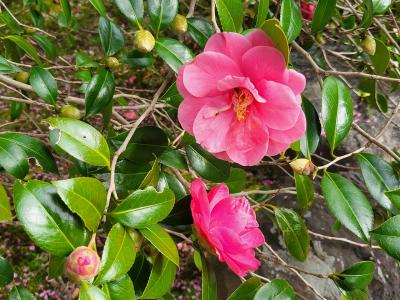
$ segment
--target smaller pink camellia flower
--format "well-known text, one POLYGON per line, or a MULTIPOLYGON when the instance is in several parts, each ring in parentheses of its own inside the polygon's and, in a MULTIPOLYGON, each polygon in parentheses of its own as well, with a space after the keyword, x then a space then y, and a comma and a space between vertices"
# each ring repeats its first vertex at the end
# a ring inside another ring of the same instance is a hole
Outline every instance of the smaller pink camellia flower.
POLYGON ((301 2, 301 12, 304 19, 311 21, 313 18, 315 9, 315 5, 311 3, 301 2))
POLYGON ((67 274, 73 279, 79 282, 79 281, 91 279, 97 275, 100 269, 100 258, 97 253, 89 247, 82 246, 75 249, 68 257, 65 264, 65 270, 67 274))
POLYGON ((190 189, 192 198, 191 205, 191 210, 197 235, 201 246, 210 252, 216 254, 221 262, 226 262, 231 269, 238 275, 245 276, 248 271, 253 271, 258 268, 260 263, 255 257, 254 247, 255 248, 263 244, 265 240, 257 222, 255 213, 248 201, 245 197, 236 198, 229 195, 229 190, 225 184, 221 184, 213 188, 207 193, 205 186, 201 179, 197 179, 191 183, 190 189))
POLYGON ((135 111, 129 111, 131 112, 126 112, 122 115, 128 120, 133 120, 137 118, 137 115, 135 111))

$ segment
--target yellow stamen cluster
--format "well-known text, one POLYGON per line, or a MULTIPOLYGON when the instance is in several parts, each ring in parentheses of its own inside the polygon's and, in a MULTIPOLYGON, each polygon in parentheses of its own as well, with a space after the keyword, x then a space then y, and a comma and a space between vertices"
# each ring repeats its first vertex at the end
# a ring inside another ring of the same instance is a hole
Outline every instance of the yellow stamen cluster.
POLYGON ((235 91, 233 96, 233 100, 234 110, 236 114, 238 120, 241 121, 245 119, 249 111, 248 106, 249 108, 249 106, 253 100, 253 95, 248 90, 243 88, 235 89, 235 91))

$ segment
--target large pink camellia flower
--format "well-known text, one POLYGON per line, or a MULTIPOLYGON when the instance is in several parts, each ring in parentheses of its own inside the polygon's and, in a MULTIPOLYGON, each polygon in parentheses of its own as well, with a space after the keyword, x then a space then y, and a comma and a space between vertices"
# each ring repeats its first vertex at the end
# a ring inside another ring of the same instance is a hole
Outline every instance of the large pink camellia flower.
POLYGON ((271 156, 279 154, 288 148, 291 143, 301 138, 305 131, 305 117, 301 107, 301 93, 305 87, 305 77, 296 71, 288 69, 284 58, 280 51, 275 48, 271 40, 262 30, 257 29, 245 36, 237 33, 227 32, 214 34, 207 42, 204 52, 200 54, 192 61, 182 66, 179 72, 177 80, 177 86, 180 93, 184 98, 178 110, 178 118, 183 128, 195 137, 196 141, 207 150, 222 159, 233 161, 245 166, 257 164, 265 155, 271 156))
POLYGON ((245 276, 247 272, 256 270, 259 266, 259 262, 255 257, 254 248, 263 244, 265 240, 263 235, 259 228, 254 211, 245 197, 237 198, 230 196, 227 186, 223 184, 216 186, 207 193, 204 183, 200 179, 196 179, 191 185, 190 189, 192 197, 191 205, 191 209, 195 227, 199 238, 200 244, 206 244, 212 251, 216 253, 221 262, 226 262, 231 269, 237 274, 241 276, 245 276))

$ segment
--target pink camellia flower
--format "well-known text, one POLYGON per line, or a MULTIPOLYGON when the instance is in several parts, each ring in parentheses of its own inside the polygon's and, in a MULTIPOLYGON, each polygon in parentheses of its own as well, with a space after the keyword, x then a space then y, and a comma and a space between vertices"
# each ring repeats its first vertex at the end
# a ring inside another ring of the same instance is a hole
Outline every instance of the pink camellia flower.
POLYGON ((79 282, 80 281, 90 279, 96 276, 100 269, 100 258, 97 253, 89 247, 82 246, 75 249, 68 257, 65 264, 65 270, 66 274, 70 276, 73 279, 79 282))
POLYGON ((130 112, 126 112, 122 115, 128 120, 133 120, 137 118, 137 115, 135 111, 128 111, 130 112))
POLYGON ((247 272, 256 270, 259 266, 259 262, 255 257, 254 248, 263 244, 265 240, 257 222, 255 213, 248 201, 245 197, 237 198, 230 196, 226 184, 221 184, 213 188, 207 193, 204 183, 200 179, 196 179, 191 185, 190 189, 192 198, 191 205, 191 209, 195 227, 200 245, 208 249, 216 254, 221 262, 226 262, 231 269, 237 274, 241 276, 245 276, 247 272))
POLYGON ((315 9, 315 5, 311 3, 307 3, 302 1, 301 4, 301 12, 304 19, 311 21, 313 18, 315 9))
POLYGON ((301 138, 305 131, 305 117, 301 107, 301 93, 305 87, 305 77, 301 74, 288 68, 283 55, 274 45, 272 41, 262 30, 255 29, 246 36, 237 33, 227 32, 214 34, 207 42, 204 52, 200 54, 192 61, 181 67, 177 80, 177 86, 180 93, 184 98, 178 109, 178 118, 183 128, 195 137, 196 141, 207 150, 222 159, 230 160, 245 166, 257 164, 265 155, 271 156, 279 154, 288 148, 291 143, 301 138))

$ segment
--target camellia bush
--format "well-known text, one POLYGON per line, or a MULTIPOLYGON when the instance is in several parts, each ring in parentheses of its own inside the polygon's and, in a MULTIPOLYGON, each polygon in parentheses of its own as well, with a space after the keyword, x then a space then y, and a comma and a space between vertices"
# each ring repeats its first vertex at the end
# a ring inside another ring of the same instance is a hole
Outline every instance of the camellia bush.
MULTIPOLYGON (((242 283, 227 296, 228 300, 329 299, 310 279, 314 277, 334 284, 343 299, 368 299, 368 291, 378 260, 372 256, 329 273, 308 270, 301 265, 309 259, 313 240, 327 241, 386 255, 388 260, 400 260, 400 154, 396 149, 396 135, 390 145, 381 140, 385 134, 398 131, 400 60, 400 6, 397 1, 383 0, 270 0, 146 0, 0 0, 0 165, 1 169, 0 202, 1 240, 11 227, 23 228, 16 233, 26 236, 47 255, 40 268, 46 268, 47 275, 37 279, 60 278, 71 292, 62 299, 102 300, 155 299, 201 299, 174 291, 174 281, 184 268, 179 249, 187 249, 193 273, 201 274, 199 294, 203 300, 217 299, 219 282, 216 268, 223 263, 242 283), (309 230, 307 225, 317 220, 304 218, 317 202, 327 208, 336 224, 328 224, 330 234, 309 230), (263 266, 279 265, 285 272, 275 278, 262 273, 263 266), (358 120, 378 116, 377 128, 365 127, 358 120), (303 92, 312 86, 318 96, 308 100, 303 92), (347 145, 350 139, 360 139, 364 143, 355 149, 347 145), (278 230, 268 234, 263 224, 273 224, 278 230), (285 250, 270 242, 279 237, 285 250), (271 173, 278 174, 272 183, 267 180, 271 173), (292 277, 301 280, 294 285, 292 277)), ((60 299, 41 295, 21 279, 21 269, 16 273, 12 262, 23 261, 29 250, 15 256, 11 245, 0 253, 0 288, 3 299, 60 299)))

